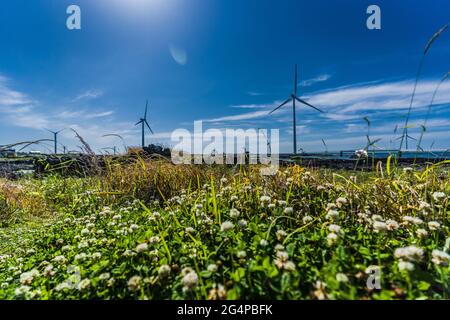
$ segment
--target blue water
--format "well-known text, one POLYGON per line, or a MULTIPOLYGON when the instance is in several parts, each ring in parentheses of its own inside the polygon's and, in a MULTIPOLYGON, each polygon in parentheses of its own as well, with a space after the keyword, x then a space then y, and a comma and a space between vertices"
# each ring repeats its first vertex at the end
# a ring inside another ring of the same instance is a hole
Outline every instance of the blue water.
MULTIPOLYGON (((374 151, 368 151, 369 158, 382 159, 387 159, 391 155, 394 157, 401 159, 414 159, 421 158, 419 159, 442 160, 446 160, 450 159, 450 150, 422 151, 424 152, 410 151, 403 151, 400 153, 396 150, 378 150, 374 151)), ((346 151, 326 152, 298 154, 301 158, 311 158, 334 159, 339 159, 343 160, 350 159, 356 159, 355 153, 352 149, 352 151, 346 151)))

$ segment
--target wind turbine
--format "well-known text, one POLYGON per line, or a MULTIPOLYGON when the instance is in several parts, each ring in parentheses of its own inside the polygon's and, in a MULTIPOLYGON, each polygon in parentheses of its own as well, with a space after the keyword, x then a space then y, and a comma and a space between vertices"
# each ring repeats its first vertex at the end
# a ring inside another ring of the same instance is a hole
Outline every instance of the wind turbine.
POLYGON ((297 89, 298 85, 297 80, 297 65, 296 63, 295 68, 294 85, 293 92, 289 98, 287 99, 280 105, 269 113, 270 114, 279 109, 288 103, 292 101, 293 111, 293 150, 294 154, 297 154, 297 146, 296 125, 296 111, 295 107, 296 105, 296 101, 301 102, 299 103, 303 104, 320 112, 323 113, 323 111, 316 107, 301 99, 297 96, 297 89))
POLYGON ((148 101, 147 99, 145 110, 144 117, 139 120, 135 125, 141 124, 142 136, 142 148, 146 147, 145 146, 145 124, 153 135, 153 132, 147 121, 147 115, 148 101))
POLYGON ((53 138, 54 144, 54 153, 56 156, 57 152, 57 135, 62 131, 66 129, 62 129, 58 131, 54 131, 47 129, 46 130, 50 132, 54 135, 54 140, 53 138))

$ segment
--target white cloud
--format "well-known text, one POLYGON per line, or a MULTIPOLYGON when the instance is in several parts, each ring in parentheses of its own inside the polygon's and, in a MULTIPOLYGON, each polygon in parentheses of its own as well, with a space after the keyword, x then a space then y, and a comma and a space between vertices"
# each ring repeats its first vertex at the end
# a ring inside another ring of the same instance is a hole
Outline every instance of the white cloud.
POLYGON ((76 101, 86 99, 95 99, 101 97, 103 94, 103 90, 93 89, 92 90, 88 90, 78 95, 73 101, 76 101))
POLYGON ((321 74, 323 75, 319 75, 313 78, 301 81, 301 83, 300 84, 305 87, 310 86, 317 83, 326 81, 331 78, 331 75, 329 74, 321 74))

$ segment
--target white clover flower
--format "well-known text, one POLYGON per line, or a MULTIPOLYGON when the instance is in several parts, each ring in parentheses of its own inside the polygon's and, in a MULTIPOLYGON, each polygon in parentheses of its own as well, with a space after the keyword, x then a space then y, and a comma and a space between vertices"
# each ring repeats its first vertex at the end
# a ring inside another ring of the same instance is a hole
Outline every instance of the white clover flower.
POLYGON ((148 250, 148 244, 144 242, 145 243, 142 243, 136 246, 135 250, 136 252, 141 253, 148 250))
POLYGON ((425 229, 419 228, 421 229, 417 229, 416 232, 416 233, 418 237, 423 239, 428 237, 428 233, 425 229))
POLYGON ((106 272, 107 273, 103 273, 99 275, 99 280, 104 281, 110 279, 110 274, 106 272))
POLYGON ((276 208, 276 204, 272 203, 270 203, 269 205, 268 203, 268 208, 271 209, 275 209, 276 208))
POLYGON ((67 289, 72 289, 72 285, 67 282, 63 282, 59 284, 55 287, 55 290, 59 292, 59 291, 63 291, 67 289))
POLYGON ((327 242, 329 246, 335 245, 338 240, 338 235, 334 233, 331 233, 327 235, 327 242))
POLYGON ((405 261, 416 262, 421 261, 424 253, 423 249, 419 248, 415 246, 407 246, 409 247, 398 248, 395 250, 394 255, 397 258, 405 261))
POLYGON ((238 223, 239 227, 242 227, 243 228, 247 226, 247 221, 243 219, 239 220, 238 223))
POLYGON ((114 220, 119 220, 123 217, 119 214, 115 215, 111 218, 114 220))
POLYGON ((134 275, 136 276, 131 277, 128 281, 127 286, 128 284, 128 289, 133 292, 140 290, 142 279, 140 276, 134 275))
POLYGON ((328 229, 329 231, 337 234, 341 233, 341 228, 340 226, 335 224, 330 224, 332 225, 329 225, 328 229))
POLYGON ((328 220, 337 220, 339 217, 339 212, 333 209, 329 209, 325 217, 328 220))
POLYGON ((159 242, 160 240, 161 239, 157 236, 152 236, 151 238, 150 236, 149 243, 150 244, 155 244, 159 242))
POLYGON ((311 216, 307 215, 302 219, 302 220, 304 224, 306 224, 312 221, 313 219, 311 216))
POLYGON ((226 221, 221 224, 221 231, 223 232, 227 232, 233 229, 234 228, 234 224, 230 221, 226 221))
POLYGON ((152 214, 153 218, 158 219, 162 216, 161 215, 158 211, 154 211, 152 214))
POLYGON ((381 232, 388 230, 388 227, 386 223, 384 222, 379 221, 375 221, 373 224, 373 228, 374 232, 378 233, 381 232))
POLYGON ((131 224, 129 228, 131 231, 135 231, 135 230, 139 229, 139 225, 135 224, 131 224))
POLYGON ((415 217, 412 219, 412 223, 415 225, 417 225, 417 226, 422 224, 423 222, 423 220, 419 218, 415 217))
POLYGON ((260 241, 260 245, 264 247, 268 245, 268 241, 265 239, 261 239, 260 241))
POLYGON ((194 233, 195 231, 196 230, 192 227, 189 227, 185 228, 185 233, 190 234, 194 233))
POLYGON ((228 179, 224 177, 220 179, 220 181, 222 184, 226 184, 228 181, 228 179))
POLYGON ((281 269, 284 268, 285 265, 289 258, 288 253, 284 251, 277 251, 276 254, 276 258, 274 262, 277 267, 281 269))
POLYGON ((338 282, 347 283, 349 280, 346 274, 342 273, 337 273, 336 275, 336 279, 338 282))
POLYGON ((450 255, 443 251, 437 250, 436 249, 432 251, 432 261, 435 265, 447 267, 449 264, 450 259, 450 255))
POLYGON ((233 202, 238 200, 239 199, 238 196, 234 195, 230 197, 230 201, 232 201, 233 202))
POLYGON ((373 222, 377 221, 382 222, 384 220, 382 216, 375 214, 371 216, 372 221, 375 221, 373 222))
POLYGON ((39 274, 38 270, 34 269, 33 270, 21 274, 20 277, 20 283, 23 285, 29 285, 33 282, 34 278, 38 277, 39 275, 39 274))
POLYGON ((266 204, 270 202, 271 201, 271 197, 267 196, 261 196, 260 198, 260 202, 264 204, 266 204))
POLYGON ((320 300, 323 300, 328 298, 328 296, 326 292, 326 283, 323 282, 318 280, 314 285, 315 290, 316 289, 313 293, 316 298, 320 300))
POLYGON ((51 260, 58 264, 65 264, 67 263, 67 259, 62 255, 59 255, 55 257, 51 260))
POLYGON ((292 207, 286 207, 284 210, 284 214, 285 214, 289 215, 293 213, 294 211, 292 207))
POLYGON ((80 249, 89 247, 89 243, 86 241, 82 241, 78 244, 78 248, 80 249))
POLYGON ((52 277, 55 273, 54 268, 52 264, 48 264, 50 265, 47 265, 44 269, 43 275, 46 277, 52 277))
POLYGON ((218 270, 218 266, 215 264, 209 264, 207 268, 207 272, 208 271, 212 273, 214 273, 218 270))
POLYGON ((397 230, 399 227, 399 225, 397 221, 393 220, 390 220, 390 219, 386 221, 386 226, 389 231, 397 230))
POLYGON ((23 296, 24 296, 30 292, 31 288, 31 287, 24 285, 20 286, 20 287, 15 289, 15 295, 20 297, 23 296))
POLYGON ((182 283, 186 291, 190 291, 194 290, 197 286, 198 282, 198 275, 193 271, 192 271, 185 274, 182 280, 182 283))
POLYGON ((102 256, 103 255, 99 252, 96 252, 92 254, 92 259, 95 260, 100 260, 102 256))
POLYGON ((67 218, 62 221, 67 224, 71 222, 72 220, 69 218, 67 218))
POLYGON ((419 210, 429 210, 431 207, 432 206, 428 203, 424 201, 420 201, 419 204, 419 210))
POLYGON ((398 267, 400 271, 405 271, 403 270, 410 271, 414 271, 415 267, 414 264, 408 261, 399 260, 401 261, 398 262, 398 267))
POLYGON ((230 211, 230 217, 233 218, 237 218, 240 216, 240 212, 237 209, 233 208, 230 211))
POLYGON ((276 244, 274 249, 277 251, 282 251, 286 248, 281 244, 276 244))
POLYGON ((430 221, 429 223, 428 221, 428 226, 431 231, 435 231, 440 229, 440 223, 435 221, 430 221))
POLYGON ((432 195, 433 198, 435 202, 439 202, 445 198, 446 197, 445 193, 441 192, 434 192, 432 195))
POLYGON ((160 278, 166 278, 170 275, 171 269, 169 265, 165 264, 163 265, 161 265, 158 271, 158 274, 160 278))
POLYGON ((81 230, 80 234, 83 236, 85 236, 89 234, 90 233, 89 229, 85 228, 81 230))
POLYGON ((338 208, 340 208, 346 204, 348 203, 346 202, 348 202, 346 198, 342 197, 340 197, 336 199, 336 204, 338 208))
POLYGON ((86 260, 87 258, 87 254, 83 252, 81 253, 80 253, 76 255, 75 254, 74 260, 77 261, 81 262, 86 260))
POLYGON ((277 230, 276 234, 277 240, 282 241, 287 235, 286 231, 285 231, 281 229, 279 230, 277 230))
POLYGON ((86 279, 88 278, 81 280, 77 285, 77 289, 80 291, 84 291, 88 289, 90 287, 91 283, 90 279, 86 279))

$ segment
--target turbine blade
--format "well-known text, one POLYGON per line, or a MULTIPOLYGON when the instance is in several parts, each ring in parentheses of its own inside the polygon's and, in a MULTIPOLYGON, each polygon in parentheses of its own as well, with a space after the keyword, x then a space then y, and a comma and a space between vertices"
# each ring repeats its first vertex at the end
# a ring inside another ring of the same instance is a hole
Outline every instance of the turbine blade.
POLYGON ((145 123, 148 128, 152 134, 154 134, 153 130, 151 128, 146 120, 145 119, 145 123))
POLYGON ((138 121, 135 125, 135 126, 141 124, 142 122, 142 120, 138 121))
POLYGON ((302 103, 322 113, 323 113, 325 112, 320 109, 316 107, 301 99, 296 96, 295 99, 301 103, 302 103))
POLYGON ((291 97, 286 100, 280 105, 276 108, 272 110, 269 114, 271 114, 275 111, 282 107, 286 104, 291 101, 292 98, 291 97))
POLYGON ((297 78, 298 80, 297 69, 297 64, 295 64, 295 70, 294 85, 294 94, 297 95, 297 90, 298 82, 297 78))
POLYGON ((144 119, 148 118, 147 117, 147 111, 148 105, 148 101, 147 99, 146 104, 144 116, 144 119))

